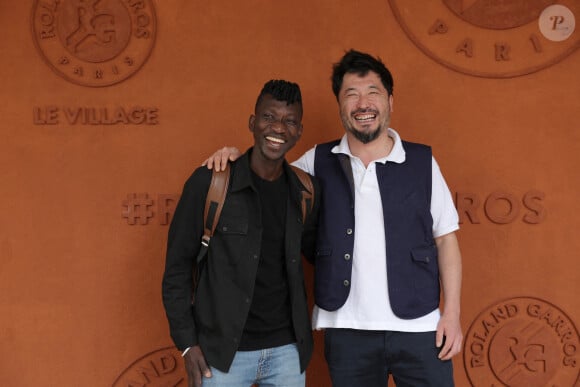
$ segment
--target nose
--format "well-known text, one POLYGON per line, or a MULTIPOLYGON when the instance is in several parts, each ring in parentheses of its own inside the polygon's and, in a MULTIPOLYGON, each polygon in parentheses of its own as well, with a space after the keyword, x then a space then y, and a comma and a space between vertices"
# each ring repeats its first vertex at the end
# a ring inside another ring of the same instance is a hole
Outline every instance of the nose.
POLYGON ((271 127, 275 132, 280 133, 281 133, 287 130, 285 123, 282 121, 284 120, 277 120, 271 123, 271 127))
POLYGON ((359 109, 365 109, 369 107, 370 105, 368 96, 362 95, 357 99, 356 107, 359 109))

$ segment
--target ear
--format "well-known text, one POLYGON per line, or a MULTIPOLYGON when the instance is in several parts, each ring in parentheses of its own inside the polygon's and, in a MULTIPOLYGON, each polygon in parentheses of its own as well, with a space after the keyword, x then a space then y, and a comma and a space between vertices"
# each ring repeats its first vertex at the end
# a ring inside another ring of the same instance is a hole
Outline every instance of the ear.
POLYGON ((255 115, 251 114, 249 118, 249 122, 248 124, 249 130, 253 132, 254 128, 255 120, 256 119, 255 115))
POLYGON ((392 113, 394 111, 393 107, 394 99, 392 94, 390 95, 388 101, 389 99, 390 112, 392 113))

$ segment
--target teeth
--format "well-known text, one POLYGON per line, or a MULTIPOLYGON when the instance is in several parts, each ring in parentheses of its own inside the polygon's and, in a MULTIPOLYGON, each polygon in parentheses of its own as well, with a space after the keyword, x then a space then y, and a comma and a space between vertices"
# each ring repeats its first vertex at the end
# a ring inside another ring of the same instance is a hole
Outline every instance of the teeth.
POLYGON ((267 136, 266 135, 266 139, 272 142, 273 142, 281 144, 285 143, 285 141, 281 139, 275 137, 267 136))
POLYGON ((374 119, 375 117, 375 115, 373 114, 366 114, 364 115, 359 115, 354 118, 357 120, 363 120, 374 119))

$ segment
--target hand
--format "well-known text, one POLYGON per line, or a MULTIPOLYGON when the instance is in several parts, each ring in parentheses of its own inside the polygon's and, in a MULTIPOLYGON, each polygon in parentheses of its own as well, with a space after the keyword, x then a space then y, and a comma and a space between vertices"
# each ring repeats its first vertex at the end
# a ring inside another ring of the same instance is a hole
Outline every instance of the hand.
POLYGON ((444 312, 437 326, 436 339, 436 346, 441 349, 438 356, 440 360, 449 360, 461 351, 463 336, 460 324, 459 317, 451 316, 446 316, 444 312))
POLYGON ((200 347, 201 346, 194 346, 188 351, 184 357, 186 371, 188 376, 188 387, 202 387, 202 376, 208 378, 212 377, 211 372, 200 347))
POLYGON ((217 151, 202 163, 203 166, 207 166, 208 170, 213 168, 217 171, 224 169, 227 162, 230 161, 234 161, 240 157, 241 153, 238 148, 232 147, 224 147, 217 151))

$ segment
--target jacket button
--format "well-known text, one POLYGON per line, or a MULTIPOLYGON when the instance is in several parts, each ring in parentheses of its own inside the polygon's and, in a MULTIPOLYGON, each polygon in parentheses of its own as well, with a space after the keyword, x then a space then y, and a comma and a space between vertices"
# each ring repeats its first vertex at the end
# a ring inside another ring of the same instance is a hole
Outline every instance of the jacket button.
POLYGON ((429 257, 425 257, 425 261, 428 263, 430 260, 430 258, 429 257))
POLYGON ((250 301, 251 301, 249 297, 248 296, 245 300, 246 303, 250 303, 250 301))
POLYGON ((348 259, 349 261, 351 257, 350 254, 348 254, 348 253, 344 255, 344 259, 348 261, 348 259))
POLYGON ((343 283, 344 286, 347 287, 350 285, 350 281, 348 280, 344 280, 343 283))
POLYGON ((228 227, 227 226, 223 226, 225 227, 222 227, 222 230, 227 232, 228 231, 228 227))
POLYGON ((349 227, 346 231, 347 236, 348 235, 351 235, 353 232, 354 231, 350 228, 349 227))

